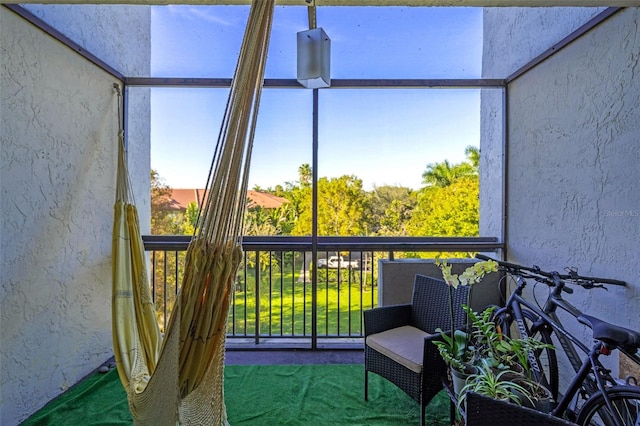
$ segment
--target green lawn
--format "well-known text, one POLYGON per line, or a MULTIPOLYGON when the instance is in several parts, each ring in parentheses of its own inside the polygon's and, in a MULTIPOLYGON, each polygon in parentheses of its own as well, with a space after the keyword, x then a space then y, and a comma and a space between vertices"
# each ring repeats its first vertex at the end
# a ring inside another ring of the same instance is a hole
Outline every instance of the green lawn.
MULTIPOLYGON (((377 286, 371 285, 370 273, 366 285, 362 285, 360 271, 342 271, 339 277, 336 270, 320 270, 318 274, 317 308, 317 331, 320 336, 338 336, 359 335, 362 331, 362 310, 371 309, 377 302, 377 286)), ((310 282, 303 282, 298 272, 270 272, 268 270, 260 274, 260 335, 297 336, 311 335, 312 297, 312 286, 310 282)), ((246 282, 241 283, 236 290, 232 304, 228 326, 228 333, 238 335, 246 334, 250 336, 255 335, 256 302, 256 281, 254 271, 247 271, 246 282)))
MULTIPOLYGON (((256 298, 259 293, 259 330, 261 336, 311 336, 313 291, 310 271, 301 271, 302 253, 285 256, 261 252, 257 268, 255 254, 250 252, 238 271, 229 318, 227 332, 234 336, 256 336, 256 298)), ((363 332, 362 311, 377 306, 377 276, 369 271, 354 270, 318 269, 317 292, 317 332, 319 336, 358 336, 363 332)), ((166 254, 160 253, 154 259, 154 289, 157 316, 161 329, 165 329, 167 318, 164 313, 165 304, 169 314, 175 301, 177 283, 181 283, 184 266, 184 252, 166 254)))

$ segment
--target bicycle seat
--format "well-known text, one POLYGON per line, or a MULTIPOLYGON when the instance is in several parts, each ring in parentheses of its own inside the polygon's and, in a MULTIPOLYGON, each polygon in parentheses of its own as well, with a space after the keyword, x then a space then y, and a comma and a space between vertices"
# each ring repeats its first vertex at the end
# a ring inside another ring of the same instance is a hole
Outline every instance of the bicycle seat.
POLYGON ((640 333, 626 328, 611 324, 594 317, 587 315, 581 315, 576 319, 580 322, 588 326, 592 329, 594 339, 618 346, 635 353, 640 347, 640 333))

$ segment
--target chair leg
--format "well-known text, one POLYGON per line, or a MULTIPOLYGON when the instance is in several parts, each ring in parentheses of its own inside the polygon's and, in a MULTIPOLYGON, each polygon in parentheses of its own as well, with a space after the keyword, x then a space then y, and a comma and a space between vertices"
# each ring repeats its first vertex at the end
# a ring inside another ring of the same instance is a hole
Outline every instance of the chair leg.
POLYGON ((424 403, 421 402, 421 426, 425 426, 425 416, 426 408, 424 404, 424 403))
POLYGON ((368 370, 365 369, 364 388, 364 400, 367 401, 368 401, 368 370))
POLYGON ((450 424, 451 426, 455 425, 456 415, 456 406, 455 404, 451 399, 450 404, 450 424))

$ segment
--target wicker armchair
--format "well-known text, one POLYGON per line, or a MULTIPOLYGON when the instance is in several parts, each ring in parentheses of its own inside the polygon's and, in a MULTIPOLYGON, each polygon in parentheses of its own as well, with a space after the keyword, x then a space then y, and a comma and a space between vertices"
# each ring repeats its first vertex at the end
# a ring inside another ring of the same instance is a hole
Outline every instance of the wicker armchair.
POLYGON ((566 426, 575 425, 575 423, 538 411, 515 404, 499 400, 472 392, 468 392, 465 399, 466 403, 466 420, 465 425, 470 426, 557 426, 566 426))
MULTIPOLYGON (((416 274, 411 304, 380 307, 364 312, 365 340, 365 400, 368 400, 368 373, 373 372, 392 382, 421 405, 421 425, 425 423, 425 408, 434 396, 443 389, 442 378, 446 376, 447 369, 436 347, 432 342, 441 336, 434 331, 438 328, 445 330, 451 329, 449 288, 443 280, 416 274)), ((466 316, 460 307, 467 302, 469 287, 460 287, 451 291, 454 310, 454 327, 463 328, 466 316)))

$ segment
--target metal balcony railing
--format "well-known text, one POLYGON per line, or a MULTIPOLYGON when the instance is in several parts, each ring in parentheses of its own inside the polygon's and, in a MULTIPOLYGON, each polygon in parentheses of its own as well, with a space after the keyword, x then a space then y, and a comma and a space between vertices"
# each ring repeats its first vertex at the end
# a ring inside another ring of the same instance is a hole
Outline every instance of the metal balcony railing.
MULTIPOLYGON (((304 237, 243 237, 244 258, 237 273, 227 326, 227 342, 254 346, 263 343, 272 342, 279 347, 320 346, 335 343, 360 344, 363 336, 363 311, 378 306, 378 260, 400 257, 415 257, 415 253, 423 253, 495 251, 503 247, 495 238, 428 238, 406 237, 304 237)), ((149 254, 151 283, 160 327, 165 329, 182 278, 186 250, 190 240, 190 236, 144 236, 145 248, 149 254)))

